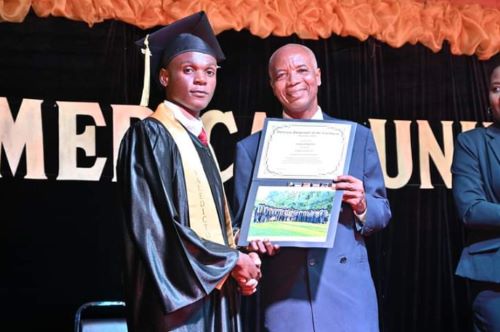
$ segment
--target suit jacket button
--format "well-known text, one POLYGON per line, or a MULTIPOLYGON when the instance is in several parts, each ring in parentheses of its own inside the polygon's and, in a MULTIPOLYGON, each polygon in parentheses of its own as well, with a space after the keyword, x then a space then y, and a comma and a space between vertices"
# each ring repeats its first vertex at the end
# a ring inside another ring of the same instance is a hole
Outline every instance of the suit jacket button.
POLYGON ((309 264, 310 266, 314 266, 316 263, 315 259, 309 259, 309 264))
POLYGON ((345 264, 347 262, 347 258, 345 257, 341 257, 340 259, 340 263, 343 264, 345 264))

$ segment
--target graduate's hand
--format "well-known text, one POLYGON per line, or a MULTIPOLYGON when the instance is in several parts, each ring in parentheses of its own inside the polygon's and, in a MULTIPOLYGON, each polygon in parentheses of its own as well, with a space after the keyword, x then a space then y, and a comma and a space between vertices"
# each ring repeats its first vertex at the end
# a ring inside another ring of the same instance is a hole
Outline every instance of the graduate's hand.
POLYGON ((260 269, 261 267, 261 260, 258 254, 254 252, 249 252, 248 255, 253 261, 256 266, 260 269))
MULTIPOLYGON (((256 279, 244 280, 246 279, 241 279, 238 283, 239 287, 238 288, 242 295, 247 296, 254 294, 257 290, 258 282, 256 279)), ((254 252, 252 252, 247 255, 253 260, 253 261, 257 267, 261 268, 261 262, 260 258, 258 254, 254 252)))
POLYGON ((344 190, 342 201, 349 204, 355 212, 359 215, 364 213, 367 207, 364 186, 362 181, 352 176, 348 175, 341 175, 337 177, 334 188, 337 190, 344 190))
POLYGON ((254 240, 250 241, 248 246, 246 248, 247 251, 252 252, 257 252, 261 254, 268 254, 269 256, 273 256, 277 254, 278 253, 280 248, 279 245, 275 245, 270 241, 266 239, 267 240, 254 240))
POLYGON ((238 285, 239 287, 238 288, 241 294, 245 296, 248 296, 254 294, 257 290, 258 281, 255 279, 251 279, 244 283, 239 283, 238 285))
POLYGON ((261 276, 260 265, 260 258, 257 262, 254 257, 241 252, 239 252, 239 256, 236 264, 231 273, 232 277, 241 285, 244 285, 252 279, 259 280, 261 276))
MULTIPOLYGON (((258 282, 256 279, 252 279, 246 280, 242 278, 238 283, 239 287, 238 288, 242 295, 247 296, 251 295, 257 291, 258 282)), ((256 266, 260 269, 261 265, 261 261, 259 255, 256 253, 252 252, 247 255, 253 260, 253 261, 256 266)))

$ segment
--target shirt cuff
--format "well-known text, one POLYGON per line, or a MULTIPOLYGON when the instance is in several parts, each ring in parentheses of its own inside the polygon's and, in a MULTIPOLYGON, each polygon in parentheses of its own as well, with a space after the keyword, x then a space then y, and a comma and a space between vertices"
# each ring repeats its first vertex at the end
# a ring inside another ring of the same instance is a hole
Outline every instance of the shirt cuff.
POLYGON ((364 224, 366 220, 367 208, 366 208, 364 212, 360 214, 358 214, 354 211, 353 210, 354 214, 361 223, 364 224))

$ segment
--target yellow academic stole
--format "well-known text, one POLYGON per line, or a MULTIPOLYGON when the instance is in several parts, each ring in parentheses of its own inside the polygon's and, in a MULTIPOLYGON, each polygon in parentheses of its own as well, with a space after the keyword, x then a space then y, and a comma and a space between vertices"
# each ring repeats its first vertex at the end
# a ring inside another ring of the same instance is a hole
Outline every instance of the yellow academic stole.
MULTIPOLYGON (((210 241, 225 245, 225 244, 213 195, 197 151, 187 131, 175 118, 172 111, 162 103, 151 116, 161 122, 174 139, 180 153, 185 179, 188 200, 190 227, 201 237, 210 241)), ((235 247, 230 216, 227 204, 227 200, 224 192, 224 209, 226 226, 226 230, 229 246, 235 247)), ((219 167, 213 151, 210 147, 216 165, 219 171, 219 167)))

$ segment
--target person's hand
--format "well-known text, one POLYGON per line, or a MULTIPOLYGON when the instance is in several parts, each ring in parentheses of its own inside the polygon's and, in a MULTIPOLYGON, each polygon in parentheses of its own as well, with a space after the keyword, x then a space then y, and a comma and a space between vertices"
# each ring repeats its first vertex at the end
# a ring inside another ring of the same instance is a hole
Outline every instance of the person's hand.
POLYGON ((248 246, 246 248, 247 251, 252 252, 257 252, 261 254, 266 254, 266 252, 269 256, 273 256, 276 255, 279 251, 280 247, 279 246, 274 244, 270 241, 266 239, 267 240, 254 240, 250 241, 248 246))
POLYGON ((355 212, 359 215, 365 212, 366 208, 367 208, 364 187, 362 181, 352 176, 348 175, 341 175, 337 177, 335 185, 335 190, 344 190, 342 201, 349 204, 355 212))
POLYGON ((239 283, 238 285, 239 287, 238 288, 241 294, 245 296, 248 296, 254 294, 257 290, 258 281, 255 279, 251 279, 244 283, 239 283))
MULTIPOLYGON (((256 292, 258 283, 259 282, 255 279, 251 279, 243 283, 239 283, 239 289, 242 295, 247 296, 251 295, 256 292)), ((253 260, 253 261, 258 268, 260 269, 261 265, 261 261, 259 255, 256 253, 252 252, 247 255, 253 260)))
POLYGON ((247 254, 240 252, 239 257, 237 263, 233 269, 231 273, 232 277, 237 281, 239 288, 240 292, 244 295, 249 295, 254 294, 257 288, 258 282, 262 275, 260 269, 261 262, 260 259, 256 253, 247 254))
POLYGON ((261 276, 260 265, 260 258, 257 262, 255 259, 256 258, 244 253, 239 252, 239 256, 236 264, 231 273, 231 274, 236 280, 239 284, 245 284, 248 280, 253 279, 259 280, 261 276), (256 264, 258 262, 259 266, 256 264))
MULTIPOLYGON (((262 254, 266 254, 266 252, 269 256, 273 256, 278 253, 280 248, 279 245, 275 245, 271 243, 272 242, 267 239, 263 240, 254 240, 250 241, 248 245, 245 248, 246 251, 251 252, 256 252, 262 254)), ((240 233, 239 229, 235 235, 235 241, 237 244, 239 237, 240 233)))
POLYGON ((251 252, 247 254, 253 261, 256 266, 260 269, 262 263, 260 258, 258 254, 254 252, 251 252))

